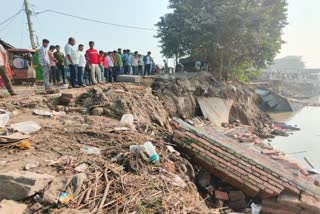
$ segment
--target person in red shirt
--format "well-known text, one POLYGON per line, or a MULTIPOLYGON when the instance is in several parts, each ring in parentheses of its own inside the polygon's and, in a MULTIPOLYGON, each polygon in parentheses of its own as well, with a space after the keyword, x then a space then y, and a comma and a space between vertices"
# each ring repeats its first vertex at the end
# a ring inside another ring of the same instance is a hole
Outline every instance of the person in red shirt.
POLYGON ((86 59, 88 64, 91 71, 91 76, 93 84, 95 85, 98 83, 102 83, 101 77, 100 62, 100 58, 97 50, 93 48, 95 43, 92 41, 90 41, 89 44, 90 50, 89 48, 86 52, 86 59))
POLYGON ((104 75, 106 82, 108 82, 109 74, 109 65, 107 57, 107 53, 106 53, 103 51, 99 51, 100 61, 102 69, 103 67, 104 75))

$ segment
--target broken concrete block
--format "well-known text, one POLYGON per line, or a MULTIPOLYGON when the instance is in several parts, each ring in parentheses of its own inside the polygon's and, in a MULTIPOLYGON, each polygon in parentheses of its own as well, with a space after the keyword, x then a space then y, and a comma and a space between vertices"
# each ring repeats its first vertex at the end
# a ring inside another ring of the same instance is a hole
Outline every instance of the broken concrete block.
POLYGON ((131 114, 124 114, 121 119, 120 123, 124 125, 129 125, 127 126, 133 127, 134 123, 134 116, 131 114))
POLYGON ((245 194, 241 191, 230 191, 229 194, 229 199, 230 201, 234 201, 245 200, 246 198, 245 194))
POLYGON ((86 174, 85 173, 81 173, 73 176, 67 177, 62 177, 53 179, 53 180, 45 191, 42 200, 44 203, 53 204, 57 203, 59 198, 60 194, 65 191, 75 197, 78 195, 84 182, 87 178, 86 174))
POLYGON ((12 200, 2 200, 0 203, 0 213, 7 214, 23 214, 27 207, 27 205, 25 204, 19 203, 12 200))
POLYGON ((96 107, 98 108, 94 108, 91 110, 91 114, 96 116, 100 116, 104 113, 104 109, 101 107, 96 107))
POLYGON ((20 172, 18 171, 16 172, 0 173, 0 200, 5 199, 17 200, 21 200, 31 196, 40 191, 43 190, 54 177, 50 175, 46 174, 39 174, 31 172, 25 172, 27 171, 20 172))
POLYGON ((215 198, 218 199, 222 200, 223 201, 228 201, 229 200, 228 193, 217 190, 215 192, 215 198))
POLYGON ((229 201, 228 203, 229 207, 233 209, 234 210, 240 211, 241 210, 245 209, 247 206, 247 204, 245 200, 240 200, 236 201, 229 201))

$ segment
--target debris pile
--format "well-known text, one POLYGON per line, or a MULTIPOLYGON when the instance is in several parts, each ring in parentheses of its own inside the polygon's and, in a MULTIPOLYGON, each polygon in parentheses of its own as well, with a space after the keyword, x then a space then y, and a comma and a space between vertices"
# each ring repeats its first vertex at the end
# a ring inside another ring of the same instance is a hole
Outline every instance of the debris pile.
MULTIPOLYGON (((20 105, 12 105, 8 102, 11 110, 9 126, 17 122, 27 120, 35 120, 42 128, 31 134, 28 140, 33 146, 27 150, 21 150, 14 146, 20 142, 2 144, 0 148, 1 167, 0 172, 0 188, 5 190, 0 192, 0 200, 3 205, 2 210, 15 209, 11 206, 18 206, 16 202, 7 200, 18 200, 23 203, 18 205, 23 211, 17 213, 29 212, 34 213, 114 213, 118 212, 155 213, 216 213, 214 209, 209 209, 199 194, 193 182, 195 175, 195 170, 192 165, 168 144, 170 135, 167 131, 158 124, 160 119, 153 119, 164 115, 157 115, 157 105, 162 103, 154 98, 144 101, 147 106, 144 110, 149 109, 147 113, 143 113, 136 105, 130 107, 130 102, 137 98, 122 92, 120 94, 126 94, 128 99, 123 110, 112 111, 118 120, 109 117, 90 115, 77 112, 73 109, 78 107, 79 102, 83 104, 83 90, 73 101, 63 107, 67 114, 55 116, 43 116, 43 111, 52 112, 47 106, 46 110, 43 104, 34 108, 41 107, 42 111, 35 112, 33 108, 25 108, 20 105), (147 141, 151 141, 160 157, 160 163, 152 164, 142 153, 130 152, 130 145, 143 145, 147 141), (120 111, 132 114, 122 117, 120 111), (154 115, 146 118, 140 115, 154 115), (140 125, 143 121, 147 122, 145 126, 140 125), (134 125, 131 127, 132 115, 134 125), (150 114, 152 107, 154 111, 150 114)), ((54 100, 58 100, 62 98, 52 95, 44 101, 52 108, 62 108, 58 103, 52 104, 54 100)), ((103 104, 111 106, 114 99, 117 104, 116 91, 112 97, 103 104)), ((107 88, 90 89, 87 93, 100 90, 104 93, 108 92, 107 88)), ((91 110, 92 105, 83 105, 91 110)), ((24 103, 32 102, 33 97, 24 103)), ((139 99, 145 95, 141 93, 139 99)))
MULTIPOLYGON (((203 72, 199 73, 179 76, 178 75, 166 78, 162 77, 155 79, 153 86, 153 91, 165 104, 165 108, 169 113, 171 117, 179 117, 183 119, 190 119, 196 116, 205 116, 205 113, 201 109, 199 105, 199 99, 217 98, 221 98, 228 101, 233 100, 230 111, 227 113, 228 121, 223 121, 232 123, 238 121, 245 125, 250 125, 259 128, 264 127, 264 124, 271 123, 271 119, 270 116, 260 110, 256 104, 258 97, 256 96, 254 88, 250 88, 248 85, 238 82, 233 82, 221 83, 215 80, 213 76, 210 73, 203 72)), ((216 124, 220 126, 222 124, 216 124)))

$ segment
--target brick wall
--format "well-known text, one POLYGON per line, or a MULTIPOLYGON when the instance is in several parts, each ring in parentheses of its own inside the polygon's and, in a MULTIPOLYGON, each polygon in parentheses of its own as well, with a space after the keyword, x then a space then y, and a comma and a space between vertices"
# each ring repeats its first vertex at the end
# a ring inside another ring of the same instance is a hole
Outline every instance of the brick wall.
MULTIPOLYGON (((313 201, 308 197, 309 202, 315 203, 315 201, 320 204, 316 198, 314 189, 308 190, 305 184, 298 185, 297 181, 292 181, 290 175, 288 179, 284 174, 280 174, 278 170, 273 170, 260 163, 258 154, 247 152, 246 153, 237 151, 234 146, 230 146, 230 144, 238 144, 237 142, 217 134, 212 137, 193 128, 178 119, 171 122, 175 129, 173 137, 173 141, 181 152, 188 154, 194 163, 198 164, 211 172, 211 173, 242 191, 250 197, 258 196, 267 203, 266 199, 276 198, 283 193, 289 193, 298 197, 303 193, 306 192, 308 196, 313 198, 313 201)), ((280 213, 290 213, 286 206, 276 201, 273 207, 272 203, 264 206, 265 213, 272 213, 277 210, 277 205, 279 211, 284 210, 280 213)), ((303 200, 299 200, 299 209, 294 210, 304 210, 317 209, 317 205, 308 206, 303 204, 303 200)), ((318 211, 320 212, 320 207, 318 211)))

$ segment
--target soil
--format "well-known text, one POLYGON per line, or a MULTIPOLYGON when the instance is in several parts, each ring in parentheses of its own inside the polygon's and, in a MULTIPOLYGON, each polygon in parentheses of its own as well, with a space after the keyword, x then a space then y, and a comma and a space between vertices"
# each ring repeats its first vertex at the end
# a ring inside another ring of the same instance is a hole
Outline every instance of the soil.
MULTIPOLYGON (((85 201, 84 197, 78 196, 66 206, 69 208, 97 212, 106 188, 106 178, 110 184, 110 189, 102 210, 103 213, 133 213, 215 213, 214 209, 209 209, 201 198, 193 182, 194 176, 194 169, 188 161, 180 156, 169 152, 166 146, 169 141, 170 134, 168 124, 168 115, 164 109, 160 100, 151 94, 152 90, 125 84, 115 84, 92 88, 61 91, 61 93, 82 94, 72 103, 62 108, 68 113, 64 116, 43 117, 33 114, 33 110, 38 109, 50 111, 63 107, 59 104, 59 95, 41 95, 39 88, 27 87, 17 88, 19 96, 2 99, 0 105, 3 109, 11 112, 9 124, 31 120, 36 121, 42 128, 37 132, 32 134, 29 140, 32 146, 30 150, 21 150, 15 147, 16 143, 0 145, 0 157, 1 163, 0 172, 17 171, 26 170, 26 165, 35 166, 27 170, 37 173, 52 175, 56 177, 70 176, 76 174, 75 168, 85 162, 88 166, 85 172, 89 178, 82 187, 82 193, 89 194, 90 201, 85 201), (129 145, 140 145, 147 141, 151 141, 155 146, 161 158, 160 163, 156 165, 147 162, 140 155, 129 152, 129 145), (123 113, 132 113, 135 119, 134 123, 135 127, 128 127, 128 130, 116 131, 115 127, 124 127, 119 121, 123 113), (102 117, 91 115, 78 108, 80 106, 89 110, 101 105, 105 110, 102 117), (88 154, 82 151, 84 146, 95 147, 101 149, 101 155, 88 154), (175 176, 181 179, 186 185, 176 184, 175 176)), ((59 206, 42 204, 38 210, 29 213, 58 213, 63 212, 65 206, 59 206)), ((36 197, 31 197, 24 201, 30 209, 37 203, 36 197)), ((43 191, 37 194, 42 197, 43 191)))

